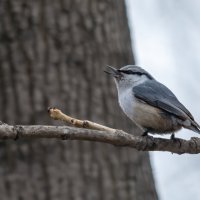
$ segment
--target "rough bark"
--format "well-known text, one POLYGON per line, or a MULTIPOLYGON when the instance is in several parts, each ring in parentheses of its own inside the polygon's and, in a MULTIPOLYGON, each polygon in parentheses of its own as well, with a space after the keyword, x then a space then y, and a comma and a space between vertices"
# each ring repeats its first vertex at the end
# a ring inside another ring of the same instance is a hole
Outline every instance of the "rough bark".
MULTIPOLYGON (((119 66, 135 62, 132 55, 131 45, 125 10, 124 1, 120 0, 104 0, 100 1, 86 0, 33 1, 21 0, 0 0, 0 119, 4 122, 11 124, 51 124, 46 111, 47 106, 56 106, 68 113, 79 118, 84 118, 128 131, 133 126, 118 108, 116 94, 113 83, 108 77, 103 74, 103 67, 107 64, 119 66)), ((129 199, 146 200, 157 199, 148 153, 140 153, 128 148, 121 149, 104 144, 86 142, 46 140, 38 141, 19 140, 15 142, 11 141, 0 143, 0 172, 1 176, 0 183, 0 189, 1 199, 8 200, 18 199, 41 200, 69 199, 74 200, 83 199, 92 200, 105 199, 103 200, 129 199)))
POLYGON ((122 147, 129 147, 137 149, 139 151, 167 151, 172 153, 183 154, 183 153, 196 154, 200 153, 200 138, 193 137, 189 140, 180 139, 180 138, 173 139, 155 138, 151 136, 137 136, 129 134, 121 130, 110 131, 106 131, 82 128, 77 128, 66 126, 43 126, 39 125, 29 126, 14 125, 16 126, 4 125, 0 125, 0 139, 3 140, 13 139, 15 140, 27 138, 30 139, 39 139, 39 138, 69 140, 84 140, 89 141, 106 143, 122 147))

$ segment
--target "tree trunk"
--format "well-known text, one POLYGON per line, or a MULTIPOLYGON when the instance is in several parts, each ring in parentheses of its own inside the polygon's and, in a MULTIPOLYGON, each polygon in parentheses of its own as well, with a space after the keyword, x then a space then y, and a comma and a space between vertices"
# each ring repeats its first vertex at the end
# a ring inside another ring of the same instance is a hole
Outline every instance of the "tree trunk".
MULTIPOLYGON (((117 101, 116 91, 113 81, 104 74, 103 70, 106 65, 121 66, 134 63, 124 1, 120 0, 103 0, 99 1, 87 0, 34 1, 20 0, 0 0, 0 119, 4 122, 12 124, 55 124, 48 116, 46 110, 48 106, 56 106, 68 114, 78 118, 87 119, 116 128, 120 128, 129 131, 133 130, 133 126, 120 110, 117 101)), ((48 139, 44 140, 24 140, 4 142, 0 142, 0 195, 2 200, 34 200, 67 200, 122 200, 153 200, 157 199, 148 154, 140 152, 127 148, 121 148, 99 143, 78 141, 60 141, 48 139)))

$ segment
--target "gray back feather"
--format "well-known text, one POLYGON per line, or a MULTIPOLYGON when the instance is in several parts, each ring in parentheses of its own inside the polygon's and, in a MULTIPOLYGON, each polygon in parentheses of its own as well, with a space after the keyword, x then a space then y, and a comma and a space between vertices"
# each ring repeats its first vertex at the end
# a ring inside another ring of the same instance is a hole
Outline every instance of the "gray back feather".
POLYGON ((153 106, 161 109, 165 111, 174 115, 183 120, 185 120, 189 117, 190 119, 194 120, 194 119, 191 113, 186 109, 184 105, 182 105, 176 97, 167 87, 160 83, 155 80, 148 80, 148 81, 133 88, 133 92, 136 98, 137 98, 153 106))

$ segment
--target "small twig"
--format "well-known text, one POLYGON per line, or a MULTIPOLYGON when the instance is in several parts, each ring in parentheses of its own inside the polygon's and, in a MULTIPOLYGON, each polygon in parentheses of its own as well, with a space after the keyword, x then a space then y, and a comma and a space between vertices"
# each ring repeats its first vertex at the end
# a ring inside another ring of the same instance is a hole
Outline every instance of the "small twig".
POLYGON ((96 130, 106 131, 114 133, 117 130, 106 126, 100 125, 102 124, 95 123, 91 121, 85 120, 81 120, 74 118, 71 117, 65 114, 60 110, 56 108, 51 108, 51 106, 48 110, 50 117, 54 119, 55 120, 60 120, 71 124, 76 127, 83 128, 91 129, 96 130))

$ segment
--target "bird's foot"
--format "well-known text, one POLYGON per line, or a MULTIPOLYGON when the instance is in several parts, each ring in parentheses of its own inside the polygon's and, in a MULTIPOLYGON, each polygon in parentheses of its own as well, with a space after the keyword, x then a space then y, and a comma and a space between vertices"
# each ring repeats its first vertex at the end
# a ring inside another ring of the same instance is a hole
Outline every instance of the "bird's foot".
POLYGON ((175 133, 172 133, 170 139, 174 142, 179 142, 179 146, 181 147, 181 142, 178 137, 177 139, 174 134, 175 133))
POLYGON ((148 130, 145 130, 142 135, 143 137, 148 136, 148 130))
POLYGON ((150 144, 153 144, 154 142, 154 137, 150 135, 148 135, 149 130, 145 130, 142 134, 141 136, 143 140, 146 140, 146 144, 142 146, 140 150, 145 151, 147 146, 150 144))
POLYGON ((171 140, 175 140, 176 139, 174 133, 172 133, 170 137, 171 140))

